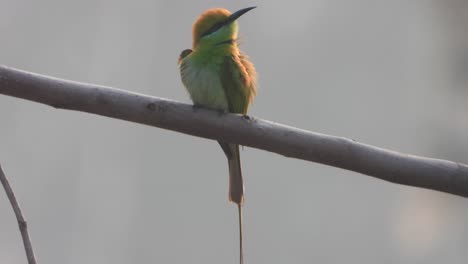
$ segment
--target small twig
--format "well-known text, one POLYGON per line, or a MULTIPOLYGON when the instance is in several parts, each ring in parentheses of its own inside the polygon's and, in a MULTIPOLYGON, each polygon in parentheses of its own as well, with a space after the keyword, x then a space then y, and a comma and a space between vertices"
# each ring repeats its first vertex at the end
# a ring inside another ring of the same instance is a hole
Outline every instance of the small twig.
POLYGON ((20 208, 13 191, 4 173, 0 163, 0 180, 4 188, 8 198, 10 202, 16 217, 19 226, 28 261, 29 264, 37 264, 35 257, 27 226, 27 222, 25 220, 23 216, 20 208))

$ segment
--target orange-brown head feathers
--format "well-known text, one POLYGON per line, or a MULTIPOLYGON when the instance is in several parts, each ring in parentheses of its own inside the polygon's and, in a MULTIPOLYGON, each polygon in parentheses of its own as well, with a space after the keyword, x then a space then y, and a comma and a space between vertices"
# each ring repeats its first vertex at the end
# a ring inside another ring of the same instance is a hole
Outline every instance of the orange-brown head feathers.
POLYGON ((193 41, 193 47, 195 48, 200 40, 202 36, 211 30, 215 29, 217 24, 221 27, 223 22, 227 21, 231 13, 227 9, 221 8, 213 8, 206 11, 200 15, 193 25, 192 29, 193 41))
POLYGON ((193 39, 193 49, 195 49, 202 41, 211 44, 216 44, 233 41, 237 38, 237 32, 238 32, 236 20, 244 14, 255 7, 248 7, 250 8, 245 8, 231 14, 228 10, 221 8, 213 8, 206 11, 200 15, 193 25, 192 29, 193 39))

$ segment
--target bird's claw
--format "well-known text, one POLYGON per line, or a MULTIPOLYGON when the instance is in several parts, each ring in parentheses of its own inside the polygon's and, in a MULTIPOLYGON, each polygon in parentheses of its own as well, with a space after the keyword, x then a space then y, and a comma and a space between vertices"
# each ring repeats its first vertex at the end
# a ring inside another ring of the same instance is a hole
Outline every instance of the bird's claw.
POLYGON ((202 108, 202 106, 197 104, 193 104, 192 107, 193 111, 195 112, 201 108, 202 108))

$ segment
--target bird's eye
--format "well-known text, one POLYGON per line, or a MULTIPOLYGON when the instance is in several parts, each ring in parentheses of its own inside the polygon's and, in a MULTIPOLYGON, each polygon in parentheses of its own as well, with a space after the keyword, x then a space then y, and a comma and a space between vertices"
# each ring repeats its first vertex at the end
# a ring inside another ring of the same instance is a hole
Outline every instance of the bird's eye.
POLYGON ((214 24, 211 28, 202 34, 202 36, 205 36, 217 31, 218 30, 224 25, 224 22, 221 22, 214 24))

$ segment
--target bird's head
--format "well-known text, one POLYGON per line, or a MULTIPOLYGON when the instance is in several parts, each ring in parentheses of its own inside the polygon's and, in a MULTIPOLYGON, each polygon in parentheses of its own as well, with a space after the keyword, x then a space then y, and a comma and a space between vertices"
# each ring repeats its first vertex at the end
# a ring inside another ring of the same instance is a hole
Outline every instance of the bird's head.
POLYGON ((196 49, 200 45, 206 44, 210 45, 214 45, 222 43, 228 43, 236 40, 237 38, 238 28, 236 20, 241 16, 255 7, 248 7, 250 8, 245 8, 231 14, 228 10, 221 8, 213 8, 206 11, 200 15, 200 16, 193 25, 192 31, 193 37, 193 48, 196 49))

